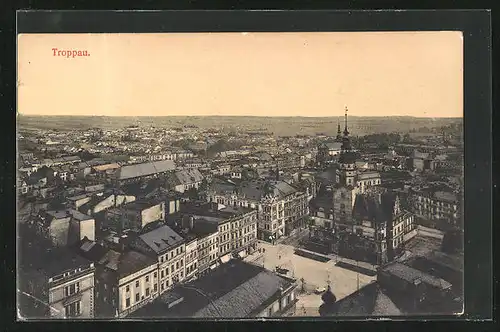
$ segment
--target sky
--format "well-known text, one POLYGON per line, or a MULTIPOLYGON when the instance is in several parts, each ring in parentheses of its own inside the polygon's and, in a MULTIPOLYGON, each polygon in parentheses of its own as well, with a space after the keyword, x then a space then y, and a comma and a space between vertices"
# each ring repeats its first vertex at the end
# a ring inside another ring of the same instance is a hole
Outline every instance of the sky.
POLYGON ((343 115, 346 105, 351 116, 463 117, 463 42, 461 32, 308 32, 304 33, 167 33, 157 34, 22 34, 18 36, 18 113, 25 115, 171 116, 200 116, 207 115, 240 116, 302 116, 319 117, 343 115), (54 49, 87 51, 89 56, 72 57, 54 56, 54 49))

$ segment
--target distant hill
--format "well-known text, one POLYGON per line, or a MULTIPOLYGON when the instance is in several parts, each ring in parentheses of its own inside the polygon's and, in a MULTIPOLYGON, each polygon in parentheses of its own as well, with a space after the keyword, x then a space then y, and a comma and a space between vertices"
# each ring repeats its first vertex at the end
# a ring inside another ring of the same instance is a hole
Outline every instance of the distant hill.
MULTIPOLYGON (((201 129, 218 128, 230 129, 239 132, 243 130, 267 130, 278 136, 313 135, 319 133, 336 134, 339 117, 323 117, 319 118, 303 117, 270 117, 228 116, 211 116, 203 117, 199 116, 187 117, 174 116, 170 117, 116 117, 94 116, 35 116, 19 115, 18 120, 18 128, 27 130, 32 129, 81 130, 94 128, 111 129, 123 128, 134 125, 141 127, 171 128, 189 126, 195 126, 201 129)), ((401 117, 361 117, 349 116, 349 131, 354 135, 364 135, 372 133, 391 132, 406 132, 424 127, 432 128, 446 126, 452 124, 462 123, 463 118, 433 118, 401 117)))

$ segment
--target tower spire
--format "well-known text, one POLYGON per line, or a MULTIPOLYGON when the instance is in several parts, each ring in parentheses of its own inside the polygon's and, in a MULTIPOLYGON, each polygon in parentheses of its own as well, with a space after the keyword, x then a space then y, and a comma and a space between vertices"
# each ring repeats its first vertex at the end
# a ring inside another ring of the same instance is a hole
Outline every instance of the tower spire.
POLYGON ((344 136, 348 136, 349 135, 348 128, 348 120, 347 115, 348 109, 346 105, 345 110, 345 123, 344 136))
POLYGON ((338 128, 336 140, 339 142, 343 141, 342 140, 342 134, 340 122, 340 117, 338 120, 338 128))

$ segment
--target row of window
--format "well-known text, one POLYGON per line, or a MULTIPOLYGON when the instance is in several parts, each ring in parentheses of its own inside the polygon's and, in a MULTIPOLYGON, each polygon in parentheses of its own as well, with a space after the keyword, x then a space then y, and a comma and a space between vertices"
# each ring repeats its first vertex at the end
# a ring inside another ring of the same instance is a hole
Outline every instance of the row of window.
POLYGON ((66 318, 71 317, 76 317, 81 315, 82 314, 81 307, 81 301, 76 301, 64 307, 65 316, 66 318))
POLYGON ((226 244, 225 244, 221 246, 219 246, 219 253, 221 253, 221 254, 226 252, 230 250, 230 244, 228 243, 226 244))
POLYGON ((194 263, 186 268, 186 275, 187 275, 196 270, 197 268, 197 262, 194 262, 194 263))
POLYGON ((67 297, 77 293, 80 291, 80 284, 81 283, 77 282, 76 283, 69 285, 64 288, 64 293, 65 297, 67 297))
MULTIPOLYGON (((141 298, 140 293, 136 293, 135 296, 135 302, 136 304, 143 300, 144 300, 145 297, 143 295, 141 298)), ((127 297, 125 303, 126 308, 130 307, 131 305, 131 298, 129 297, 127 297)), ((146 288, 145 295, 147 297, 151 296, 150 295, 150 289, 148 288, 146 288)))
POLYGON ((175 253, 173 252, 175 251, 171 251, 160 257, 160 262, 162 263, 166 261, 170 260, 176 256, 177 256, 183 253, 184 251, 184 247, 181 246, 181 247, 176 248, 175 253))

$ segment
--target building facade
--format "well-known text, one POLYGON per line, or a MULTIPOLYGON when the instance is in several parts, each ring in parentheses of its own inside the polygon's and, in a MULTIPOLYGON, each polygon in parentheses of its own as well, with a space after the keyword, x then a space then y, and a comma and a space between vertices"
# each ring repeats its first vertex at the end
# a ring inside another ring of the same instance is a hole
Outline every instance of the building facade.
POLYGON ((149 232, 140 235, 131 245, 134 249, 139 251, 156 259, 158 263, 159 282, 160 294, 169 289, 176 283, 181 282, 186 278, 185 260, 186 254, 186 240, 168 226, 164 225, 149 232))
POLYGON ((94 286, 95 268, 93 263, 89 263, 88 265, 65 271, 48 279, 50 314, 51 318, 94 318, 94 286))

